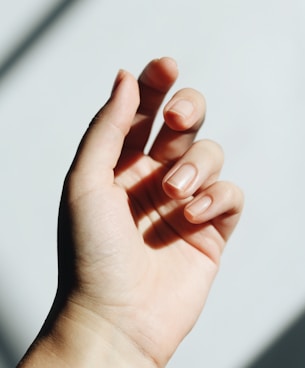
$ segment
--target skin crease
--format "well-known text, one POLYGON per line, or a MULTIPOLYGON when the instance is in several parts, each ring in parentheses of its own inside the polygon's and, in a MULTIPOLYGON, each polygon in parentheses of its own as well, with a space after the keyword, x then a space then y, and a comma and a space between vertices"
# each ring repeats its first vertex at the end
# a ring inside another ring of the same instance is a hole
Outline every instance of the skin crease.
POLYGON ((59 278, 57 295, 49 316, 39 335, 20 365, 26 367, 42 359, 46 367, 48 361, 59 366, 83 367, 80 355, 87 364, 90 355, 90 367, 101 366, 105 360, 104 347, 93 351, 91 346, 107 346, 107 357, 117 354, 115 363, 106 363, 108 367, 115 366, 164 367, 182 340, 193 327, 203 308, 210 288, 219 266, 222 251, 240 216, 243 204, 243 194, 233 183, 217 181, 223 164, 223 152, 218 144, 209 140, 193 141, 205 117, 205 100, 199 92, 189 88, 177 91, 164 107, 164 123, 148 155, 143 152, 159 107, 178 76, 178 69, 174 60, 168 57, 151 61, 137 80, 126 71, 119 71, 109 100, 92 121, 81 142, 65 181, 59 213, 58 232, 58 250, 59 278), (79 343, 69 341, 72 332, 77 334, 79 343), (125 346, 133 346, 132 357, 127 356, 129 350, 125 346), (73 362, 76 344, 78 360, 73 362), (91 345, 83 343, 89 335, 91 345), (58 347, 58 335, 62 345, 58 347))

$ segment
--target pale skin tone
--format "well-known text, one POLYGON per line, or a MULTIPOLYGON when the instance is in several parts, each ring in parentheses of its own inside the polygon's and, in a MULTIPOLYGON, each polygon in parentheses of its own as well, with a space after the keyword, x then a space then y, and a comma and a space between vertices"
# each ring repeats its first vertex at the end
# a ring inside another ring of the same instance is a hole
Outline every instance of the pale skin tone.
POLYGON ((60 210, 58 232, 59 272, 58 290, 52 310, 38 337, 21 362, 19 367, 164 367, 182 340, 192 328, 201 312, 218 269, 223 248, 239 219, 243 204, 243 197, 239 188, 232 183, 218 180, 223 163, 223 152, 218 144, 209 140, 193 141, 205 117, 205 102, 201 93, 189 88, 176 92, 165 105, 163 113, 165 122, 149 151, 143 152, 159 107, 178 75, 177 64, 170 58, 162 58, 149 63, 137 80, 126 71, 119 71, 110 99, 93 120, 83 138, 65 181, 60 210))

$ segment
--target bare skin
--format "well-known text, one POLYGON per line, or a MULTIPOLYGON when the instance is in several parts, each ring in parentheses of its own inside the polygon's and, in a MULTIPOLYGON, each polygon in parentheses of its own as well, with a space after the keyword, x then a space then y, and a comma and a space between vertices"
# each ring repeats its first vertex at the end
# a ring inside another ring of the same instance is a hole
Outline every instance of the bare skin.
POLYGON ((182 340, 192 328, 201 312, 218 269, 223 248, 239 219, 243 204, 243 196, 239 188, 229 182, 218 181, 223 162, 223 152, 218 144, 209 140, 193 141, 205 117, 205 101, 200 93, 192 89, 182 89, 175 94, 164 107, 164 124, 148 153, 143 152, 159 107, 178 75, 176 63, 170 57, 149 62, 137 81, 127 71, 119 71, 110 99, 93 120, 83 138, 65 181, 60 209, 58 232, 59 278, 58 290, 52 310, 41 332, 21 363, 22 367, 38 366, 43 362, 43 367, 164 367, 182 340))

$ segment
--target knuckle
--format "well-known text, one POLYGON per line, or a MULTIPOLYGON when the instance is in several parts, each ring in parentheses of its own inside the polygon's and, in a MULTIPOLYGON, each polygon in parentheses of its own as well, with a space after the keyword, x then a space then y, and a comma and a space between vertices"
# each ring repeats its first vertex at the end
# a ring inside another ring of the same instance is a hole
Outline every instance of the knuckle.
POLYGON ((213 158, 213 161, 217 161, 218 162, 222 165, 224 161, 224 152, 222 146, 218 143, 212 140, 208 139, 202 139, 194 143, 194 146, 198 148, 195 148, 201 150, 203 154, 207 157, 209 157, 213 158))
POLYGON ((225 182, 221 183, 222 187, 223 197, 223 201, 226 203, 233 205, 234 209, 238 212, 242 209, 244 201, 244 194, 242 190, 238 186, 233 183, 229 182, 225 182))
POLYGON ((234 187, 231 183, 227 182, 218 182, 217 185, 218 188, 216 189, 220 196, 222 202, 227 204, 232 203, 232 201, 235 195, 235 191, 234 187))

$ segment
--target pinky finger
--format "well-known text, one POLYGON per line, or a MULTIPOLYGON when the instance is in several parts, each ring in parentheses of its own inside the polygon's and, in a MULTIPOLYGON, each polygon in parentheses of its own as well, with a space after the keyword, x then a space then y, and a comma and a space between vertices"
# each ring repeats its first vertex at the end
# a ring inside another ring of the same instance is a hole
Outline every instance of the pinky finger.
POLYGON ((244 197, 242 191, 237 186, 232 183, 223 181, 219 181, 210 186, 200 193, 191 201, 187 204, 184 211, 186 219, 193 224, 204 224, 211 221, 216 229, 226 241, 234 229, 239 219, 243 207, 244 197))

